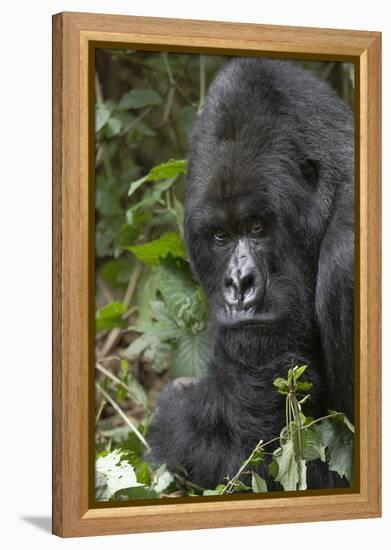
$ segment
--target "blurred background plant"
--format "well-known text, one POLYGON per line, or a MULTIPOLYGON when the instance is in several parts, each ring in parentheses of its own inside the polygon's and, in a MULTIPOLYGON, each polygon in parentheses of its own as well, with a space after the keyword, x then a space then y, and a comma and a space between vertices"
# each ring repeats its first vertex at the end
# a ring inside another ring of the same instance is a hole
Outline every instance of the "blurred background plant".
MULTIPOLYGON (((203 107, 206 91, 215 74, 229 58, 220 56, 151 52, 117 49, 97 49, 95 83, 96 111, 96 170, 95 174, 96 202, 95 246, 96 254, 96 496, 97 500, 158 497, 164 495, 177 496, 191 493, 194 489, 183 477, 175 477, 163 466, 152 471, 142 458, 149 448, 145 438, 158 395, 170 380, 177 379, 177 383, 202 376, 206 371, 211 348, 205 295, 191 274, 183 241, 183 205, 187 168, 187 151, 189 135, 203 107)), ((354 106, 354 66, 346 63, 305 61, 299 63, 330 83, 347 103, 354 106)))

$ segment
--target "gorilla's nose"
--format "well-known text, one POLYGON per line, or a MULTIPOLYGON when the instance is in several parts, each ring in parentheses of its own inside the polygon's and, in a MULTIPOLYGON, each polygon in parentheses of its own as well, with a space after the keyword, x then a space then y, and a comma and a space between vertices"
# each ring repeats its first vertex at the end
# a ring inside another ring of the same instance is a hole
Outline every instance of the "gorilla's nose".
POLYGON ((255 270, 250 267, 239 268, 237 267, 229 270, 225 278, 224 293, 225 299, 228 304, 243 307, 249 306, 255 297, 256 291, 256 277, 255 270))

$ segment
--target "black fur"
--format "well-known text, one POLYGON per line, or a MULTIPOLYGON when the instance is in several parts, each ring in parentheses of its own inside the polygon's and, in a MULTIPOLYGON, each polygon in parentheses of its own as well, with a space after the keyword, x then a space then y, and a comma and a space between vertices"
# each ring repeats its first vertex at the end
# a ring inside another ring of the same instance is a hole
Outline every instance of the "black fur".
MULTIPOLYGON (((152 447, 150 461, 185 467, 191 480, 205 487, 214 487, 228 475, 232 476, 260 438, 266 441, 278 435, 285 421, 284 400, 271 384, 276 376, 285 376, 292 359, 298 364, 310 364, 305 376, 315 383, 306 414, 320 415, 331 409, 343 411, 353 420, 353 338, 354 236, 353 118, 351 111, 327 84, 292 63, 274 60, 238 58, 228 63, 210 86, 204 110, 192 135, 185 215, 185 236, 192 267, 208 297, 211 325, 214 336, 214 357, 205 378, 180 391, 170 387, 161 396, 149 439, 152 447), (239 241, 246 247, 243 257, 251 260, 250 288, 251 304, 227 304, 226 295, 232 291, 231 264, 240 261, 239 241), (264 225, 261 237, 252 234, 249 228, 253 219, 261 219, 264 225), (215 241, 213 234, 222 227, 229 237, 215 241), (247 321, 250 314, 258 321, 253 325, 247 321)), ((320 463, 312 462, 309 471, 309 487, 332 487, 345 484, 320 463)))

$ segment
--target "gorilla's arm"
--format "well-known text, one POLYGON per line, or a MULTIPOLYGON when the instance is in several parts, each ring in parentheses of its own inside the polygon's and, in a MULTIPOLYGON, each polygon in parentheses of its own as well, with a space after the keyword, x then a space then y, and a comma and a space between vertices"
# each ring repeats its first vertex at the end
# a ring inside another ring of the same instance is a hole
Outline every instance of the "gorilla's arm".
MULTIPOLYGON (((287 355, 256 369, 247 369, 242 365, 235 365, 224 362, 213 365, 204 379, 180 390, 170 385, 161 396, 149 438, 152 451, 148 458, 150 462, 158 464, 165 463, 172 469, 185 468, 190 480, 206 488, 213 488, 219 483, 224 483, 224 477, 234 475, 260 439, 267 441, 277 436, 285 423, 285 398, 279 394, 273 386, 273 380, 279 376, 285 377, 291 364, 291 356, 287 355)), ((323 386, 317 368, 308 368, 305 378, 313 383, 312 397, 306 414, 319 415, 323 410, 323 386)), ((304 358, 300 358, 299 365, 306 362, 304 358)))

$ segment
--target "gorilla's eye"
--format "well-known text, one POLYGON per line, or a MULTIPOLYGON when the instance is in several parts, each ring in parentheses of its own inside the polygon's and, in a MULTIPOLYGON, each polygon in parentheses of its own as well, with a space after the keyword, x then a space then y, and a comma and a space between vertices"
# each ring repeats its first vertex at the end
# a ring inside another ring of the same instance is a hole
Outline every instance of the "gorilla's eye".
POLYGON ((213 236, 216 241, 220 243, 225 242, 228 237, 228 233, 224 230, 220 228, 219 228, 215 230, 213 236))
POLYGON ((265 221, 261 218, 254 218, 250 223, 249 229, 252 234, 258 235, 260 234, 264 231, 265 227, 265 221))

